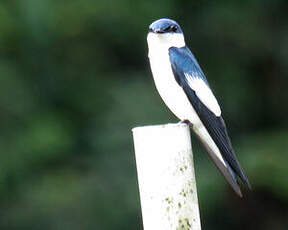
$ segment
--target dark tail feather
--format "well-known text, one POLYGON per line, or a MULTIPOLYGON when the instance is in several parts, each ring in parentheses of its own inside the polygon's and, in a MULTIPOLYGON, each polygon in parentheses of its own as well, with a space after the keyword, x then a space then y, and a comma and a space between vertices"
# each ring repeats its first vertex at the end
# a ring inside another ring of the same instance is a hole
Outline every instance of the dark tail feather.
POLYGON ((195 133, 196 135, 201 142, 211 158, 216 165, 219 170, 225 178, 227 182, 228 182, 235 192, 239 197, 242 197, 242 193, 238 184, 236 176, 234 172, 227 163, 228 167, 227 167, 219 160, 215 154, 208 145, 204 142, 200 136, 199 137, 195 131, 195 133))
POLYGON ((240 174, 238 175, 241 180, 245 186, 246 185, 251 191, 252 189, 251 185, 248 179, 244 173, 242 169, 243 168, 239 168, 242 170, 240 170, 240 174))

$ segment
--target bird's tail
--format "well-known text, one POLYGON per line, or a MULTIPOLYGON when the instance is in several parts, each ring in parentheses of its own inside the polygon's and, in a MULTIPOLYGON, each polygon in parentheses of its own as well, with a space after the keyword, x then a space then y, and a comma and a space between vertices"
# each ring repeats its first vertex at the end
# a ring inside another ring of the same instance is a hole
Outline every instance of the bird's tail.
POLYGON ((218 148, 211 137, 210 136, 208 132, 204 126, 201 127, 193 128, 194 132, 195 130, 196 135, 201 142, 211 158, 221 173, 222 173, 226 180, 231 186, 238 196, 242 197, 242 193, 240 189, 239 185, 237 181, 237 177, 234 172, 232 168, 229 165, 224 159, 221 154, 218 148))

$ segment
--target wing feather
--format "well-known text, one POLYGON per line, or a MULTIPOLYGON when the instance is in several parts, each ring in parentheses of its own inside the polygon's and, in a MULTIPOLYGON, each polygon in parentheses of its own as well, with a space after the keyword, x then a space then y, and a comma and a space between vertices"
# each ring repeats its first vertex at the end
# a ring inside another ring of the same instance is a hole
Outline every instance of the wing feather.
POLYGON ((244 183, 250 188, 250 184, 241 167, 236 157, 231 144, 224 121, 221 116, 221 111, 216 99, 211 90, 204 74, 192 53, 187 47, 179 48, 173 47, 169 49, 169 54, 172 67, 175 78, 178 83, 183 89, 186 95, 211 137, 219 149, 223 157, 237 176, 239 176, 244 183), (201 81, 203 83, 197 83, 201 81))

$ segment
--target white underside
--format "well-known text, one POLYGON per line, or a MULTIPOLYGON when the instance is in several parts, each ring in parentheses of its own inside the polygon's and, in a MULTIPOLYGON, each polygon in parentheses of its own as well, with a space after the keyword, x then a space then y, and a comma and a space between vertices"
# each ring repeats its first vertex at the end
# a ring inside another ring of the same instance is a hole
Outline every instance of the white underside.
POLYGON ((164 34, 157 34, 149 33, 147 38, 149 49, 149 55, 150 64, 155 84, 158 91, 161 97, 169 109, 181 120, 189 120, 193 125, 193 129, 201 139, 203 139, 224 165, 226 167, 226 163, 223 159, 218 148, 210 136, 207 130, 204 126, 188 99, 183 89, 179 85, 176 81, 173 73, 169 57, 168 49, 173 46, 178 48, 185 46, 184 37, 182 38, 177 34, 180 38, 174 37, 172 41, 171 37, 167 38, 163 38, 164 34), (169 44, 169 38, 172 44, 169 44))

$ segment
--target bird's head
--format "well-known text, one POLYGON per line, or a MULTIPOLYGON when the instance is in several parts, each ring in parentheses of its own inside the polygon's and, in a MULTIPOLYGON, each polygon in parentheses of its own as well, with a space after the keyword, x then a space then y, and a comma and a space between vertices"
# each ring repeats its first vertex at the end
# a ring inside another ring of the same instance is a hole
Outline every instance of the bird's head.
POLYGON ((182 31, 178 23, 173 20, 164 18, 165 19, 160 19, 153 22, 149 27, 149 32, 155 33, 157 34, 161 34, 172 33, 170 34, 176 33, 181 34, 182 32, 182 31))
POLYGON ((164 19, 160 19, 153 22, 149 27, 148 35, 147 38, 149 49, 151 49, 154 45, 158 48, 163 47, 161 48, 180 47, 178 48, 185 46, 185 43, 183 33, 178 23, 173 20, 165 18, 164 19))

